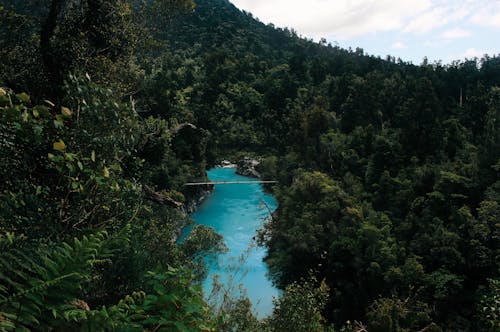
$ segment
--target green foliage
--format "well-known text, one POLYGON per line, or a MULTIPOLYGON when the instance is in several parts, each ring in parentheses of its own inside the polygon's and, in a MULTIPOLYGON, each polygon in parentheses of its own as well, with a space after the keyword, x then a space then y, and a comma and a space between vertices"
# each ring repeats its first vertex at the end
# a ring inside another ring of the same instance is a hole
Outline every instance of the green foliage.
POLYGON ((193 284, 193 276, 188 270, 180 270, 169 267, 166 271, 160 273, 148 272, 147 277, 148 281, 146 285, 152 293, 137 292, 120 301, 117 305, 94 312, 87 316, 82 326, 82 330, 96 328, 107 331, 143 331, 147 330, 164 331, 214 331, 209 313, 209 309, 204 302, 200 285, 193 284))
POLYGON ((287 286, 283 294, 279 298, 275 300, 273 314, 267 320, 264 325, 264 331, 270 331, 283 332, 287 331, 308 332, 333 331, 333 329, 326 327, 325 320, 322 315, 322 311, 327 303, 329 290, 324 281, 318 286, 316 281, 313 277, 311 280, 298 283, 293 283, 287 286))
POLYGON ((106 233, 102 232, 89 236, 85 236, 80 240, 75 238, 71 246, 67 243, 57 244, 51 243, 45 244, 27 243, 23 238, 8 234, 0 237, 0 246, 2 250, 0 257, 2 268, 2 272, 0 276, 0 316, 4 319, 0 320, 0 330, 21 330, 26 331, 41 327, 46 330, 63 327, 74 319, 75 315, 85 304, 79 298, 84 283, 90 281, 92 268, 110 257, 105 247, 106 233))
POLYGON ((197 281, 203 276, 202 254, 222 250, 222 239, 210 229, 197 228, 181 246, 175 242, 182 228, 190 222, 184 214, 169 207, 146 203, 138 181, 154 186, 171 185, 152 182, 155 178, 142 171, 145 164, 153 172, 164 163, 179 166, 172 175, 173 183, 180 187, 187 175, 199 171, 199 166, 192 168, 177 159, 170 147, 169 130, 163 121, 150 119, 143 122, 130 107, 115 100, 110 91, 93 83, 87 78, 69 77, 67 107, 58 108, 49 100, 38 106, 31 106, 28 94, 13 94, 2 88, 0 113, 3 132, 0 150, 5 161, 0 170, 7 181, 2 183, 1 218, 0 229, 2 233, 24 231, 25 240, 15 242, 23 245, 19 250, 14 248, 15 237, 2 238, 4 255, 1 259, 2 273, 2 321, 7 329, 31 329, 35 326, 48 330, 52 328, 67 329, 143 330, 148 329, 210 331, 210 319, 197 281), (83 236, 83 240, 75 240, 74 248, 62 242, 70 234, 83 236), (151 141, 155 142, 159 156, 145 154, 151 141), (187 266, 181 270, 166 267, 168 263, 187 266), (106 228, 110 235, 105 242, 103 233, 94 230, 106 228), (147 270, 159 271, 144 276, 147 270), (192 268, 197 274, 193 275, 187 268, 192 268), (153 138, 160 133, 157 144, 153 138), (27 251, 31 246, 33 253, 27 251))
POLYGON ((0 14, 0 18, 4 23, 0 29, 0 46, 2 58, 0 65, 0 82, 14 82, 13 88, 33 92, 36 97, 50 96, 57 102, 63 97, 64 80, 70 72, 89 73, 97 81, 113 89, 115 94, 129 94, 137 88, 143 75, 141 70, 135 63, 135 57, 151 39, 151 33, 177 15, 192 11, 195 5, 192 0, 158 1, 107 0, 86 0, 76 3, 64 0, 34 1, 21 2, 12 0, 7 0, 0 14), (41 73, 34 78, 33 72, 41 73))
POLYGON ((498 331, 500 328, 500 283, 498 280, 490 279, 488 285, 488 287, 485 294, 482 296, 478 306, 479 318, 481 322, 481 327, 486 331, 498 331))
POLYGON ((440 332, 443 330, 431 321, 430 315, 431 311, 426 304, 416 301, 410 298, 403 300, 395 298, 382 298, 374 302, 370 307, 367 316, 369 321, 368 330, 376 332, 391 332, 418 331, 423 330, 427 331, 440 332))
MULTIPOLYGON (((352 50, 299 38, 295 31, 266 26, 224 0, 198 0, 194 14, 176 16, 193 10, 193 1, 166 1, 86 0, 6 1, 0 7, 0 84, 30 95, 0 88, 0 234, 14 233, 26 236, 20 249, 27 257, 5 263, 27 265, 4 274, 14 282, 0 290, 5 298, 19 294, 36 271, 24 271, 42 257, 56 255, 73 236, 89 240, 106 228, 113 258, 91 266, 72 267, 65 275, 84 280, 73 297, 99 309, 63 308, 68 302, 55 302, 57 319, 62 329, 106 326, 110 329, 213 329, 212 319, 204 314, 198 291, 192 282, 204 276, 200 255, 221 250, 221 239, 212 231, 198 226, 183 245, 176 244, 181 229, 191 222, 180 211, 145 200, 144 185, 158 195, 190 205, 201 192, 182 187, 187 180, 203 179, 206 165, 242 151, 264 155, 262 174, 281 183, 275 188, 280 207, 261 233, 261 241, 269 247, 267 260, 273 280, 285 291, 267 328, 301 327, 322 331, 325 319, 340 326, 347 321, 365 321, 369 329, 393 331, 418 330, 461 330, 496 329, 495 300, 498 276, 499 244, 498 226, 500 197, 499 170, 499 57, 415 66, 389 56, 386 60, 365 55, 362 49, 352 50), (315 285, 298 286, 310 271, 331 288, 318 292, 315 285), (194 277, 182 269, 167 269, 166 265, 192 268, 194 277), (33 243, 34 257, 25 253, 28 243, 33 243), (93 77, 70 76, 69 72, 88 73, 93 77), (164 118, 140 118, 137 113, 164 118), (158 271, 145 277, 143 271, 158 271)), ((254 319, 244 298, 229 305, 230 315, 217 323, 217 327, 257 330, 264 328, 254 319)), ((68 279, 48 279, 38 291, 47 298, 44 287, 57 287, 68 279)))
POLYGON ((43 105, 29 107, 29 98, 26 94, 6 95, 8 101, 0 108, 1 124, 3 131, 1 154, 4 162, 0 171, 5 180, 0 187, 3 195, 0 212, 4 230, 28 229, 36 235, 69 233, 81 229, 104 226, 119 216, 124 221, 130 219, 138 208, 140 189, 135 182, 123 177, 124 167, 141 162, 132 155, 137 145, 135 131, 139 125, 138 119, 131 110, 112 101, 110 94, 89 81, 72 78, 71 86, 67 88, 71 93, 67 107, 58 108, 51 101, 45 101, 43 105))
POLYGON ((200 286, 192 283, 194 277, 189 271, 170 268, 158 273, 152 272, 147 273, 146 293, 142 291, 134 293, 115 305, 95 310, 91 310, 86 302, 81 299, 86 284, 91 281, 92 270, 110 260, 114 252, 107 247, 111 242, 105 233, 98 233, 88 237, 84 236, 81 240, 75 239, 73 245, 63 243, 61 247, 53 244, 40 244, 34 252, 31 244, 24 243, 22 238, 11 235, 3 236, 0 240, 2 269, 0 289, 0 329, 10 331, 41 329, 45 330, 76 329, 81 330, 96 329, 104 331, 144 331, 145 329, 161 331, 212 331, 208 307, 204 303, 200 286))
POLYGON ((259 331, 263 330, 261 322, 255 317, 252 311, 252 302, 247 298, 242 297, 235 300, 227 299, 222 311, 218 313, 217 330, 220 331, 243 331, 241 332, 259 331))

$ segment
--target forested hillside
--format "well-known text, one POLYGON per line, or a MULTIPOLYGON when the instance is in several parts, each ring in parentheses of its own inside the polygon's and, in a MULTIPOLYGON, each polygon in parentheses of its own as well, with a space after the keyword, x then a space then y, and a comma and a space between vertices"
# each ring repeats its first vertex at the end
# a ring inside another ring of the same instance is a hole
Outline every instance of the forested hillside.
MULTIPOLYGON (((262 233, 262 241, 270 250, 266 259, 276 284, 283 288, 312 274, 330 287, 330 299, 323 314, 338 325, 354 319, 366 322, 370 331, 441 329, 453 331, 481 329, 481 317, 485 318, 481 298, 492 303, 498 294, 499 251, 500 89, 500 58, 495 56, 456 62, 448 65, 423 63, 417 66, 389 56, 385 59, 364 55, 361 49, 353 51, 300 39, 293 31, 276 29, 253 20, 250 15, 237 11, 228 1, 198 1, 195 14, 175 20, 165 37, 177 63, 157 75, 158 85, 164 80, 180 82, 172 102, 181 98, 197 123, 212 133, 209 156, 216 159, 234 151, 249 151, 266 155, 264 176, 280 179, 280 186, 275 189, 281 207, 262 233), (187 64, 197 64, 192 70, 178 71, 187 64)), ((162 95, 156 104, 162 106, 153 111, 168 117, 183 116, 166 107, 169 95, 162 95)))
POLYGON ((365 54, 362 49, 350 50, 301 38, 292 30, 268 27, 224 0, 128 1, 124 0, 34 1, 4 0, 0 5, 0 249, 0 330, 233 331, 494 331, 500 330, 500 57, 493 55, 446 64, 434 63, 411 64, 389 56, 383 59, 365 54), (208 228, 197 226, 183 243, 177 241, 182 228, 190 222, 186 213, 202 193, 182 187, 187 180, 204 179, 206 166, 245 154, 262 156, 262 177, 280 181, 272 190, 280 207, 257 237, 268 249, 267 262, 273 282, 284 291, 269 319, 259 322, 251 314, 246 299, 231 299, 212 309, 203 300, 199 283, 204 277, 203 255, 224 251, 223 239, 208 228))

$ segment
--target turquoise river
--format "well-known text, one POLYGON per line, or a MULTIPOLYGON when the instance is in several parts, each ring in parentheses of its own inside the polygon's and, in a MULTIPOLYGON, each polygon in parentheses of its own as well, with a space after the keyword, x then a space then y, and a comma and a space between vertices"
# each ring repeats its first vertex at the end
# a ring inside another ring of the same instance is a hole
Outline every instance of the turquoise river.
MULTIPOLYGON (((214 191, 203 203, 197 212, 191 216, 197 223, 212 227, 223 236, 229 250, 226 254, 219 255, 217 261, 209 263, 209 275, 203 284, 204 294, 211 294, 214 274, 220 276, 220 280, 237 292, 241 284, 246 290, 246 294, 252 302, 254 311, 260 319, 272 313, 272 298, 278 296, 278 291, 272 284, 266 275, 268 271, 263 259, 266 253, 265 248, 255 246, 254 239, 257 229, 261 227, 264 221, 269 215, 269 210, 276 209, 276 202, 273 196, 265 193, 261 185, 257 184, 239 184, 235 185, 215 185, 214 191)), ((215 168, 208 171, 208 176, 211 181, 247 181, 253 179, 235 174, 235 168, 215 168)))

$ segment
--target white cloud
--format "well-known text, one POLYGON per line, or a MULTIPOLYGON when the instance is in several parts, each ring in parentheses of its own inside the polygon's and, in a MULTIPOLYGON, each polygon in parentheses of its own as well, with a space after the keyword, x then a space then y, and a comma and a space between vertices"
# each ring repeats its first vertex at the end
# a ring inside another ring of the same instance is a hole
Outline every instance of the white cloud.
POLYGON ((443 45, 442 41, 430 40, 426 40, 428 41, 424 41, 423 44, 425 47, 432 48, 438 47, 443 45))
POLYGON ((479 6, 471 17, 470 22, 476 25, 487 27, 500 28, 500 1, 498 0, 486 1, 482 6, 479 6))
POLYGON ((400 41, 396 41, 398 42, 394 42, 391 46, 393 47, 391 48, 398 49, 404 49, 408 47, 402 42, 400 41))
POLYGON ((405 25, 408 20, 430 8, 433 0, 409 0, 403 1, 391 0, 282 0, 232 0, 237 6, 251 12, 266 23, 270 22, 282 27, 293 27, 300 33, 316 38, 328 35, 340 39, 347 39, 358 36, 384 31, 388 31, 400 29, 405 25))
POLYGON ((455 28, 446 31, 441 34, 440 37, 444 39, 455 39, 467 37, 472 35, 470 31, 459 28, 455 28))
POLYGON ((475 57, 479 58, 483 56, 483 55, 488 53, 488 52, 476 50, 475 48, 469 48, 464 52, 462 56, 466 58, 475 58, 475 57))
MULTIPOLYGON (((330 37, 341 40, 387 31, 410 33, 421 35, 433 32, 437 29, 445 27, 449 30, 457 29, 456 23, 460 22, 461 27, 466 22, 479 26, 500 27, 500 0, 465 0, 461 1, 449 0, 307 0, 231 0, 236 5, 242 9, 247 10, 266 23, 273 23, 281 27, 293 28, 301 34, 318 39, 322 37, 330 37)), ((448 34, 442 38, 457 38, 448 34)))
POLYGON ((453 6, 443 6, 434 8, 416 17, 405 27, 404 32, 409 32, 419 34, 423 34, 428 33, 436 29, 444 26, 450 23, 462 20, 469 14, 468 10, 462 7, 456 8, 451 7, 453 6))
POLYGON ((500 12, 496 13, 489 13, 481 15, 482 14, 478 14, 472 17, 471 21, 477 25, 494 27, 499 28, 500 28, 500 12))

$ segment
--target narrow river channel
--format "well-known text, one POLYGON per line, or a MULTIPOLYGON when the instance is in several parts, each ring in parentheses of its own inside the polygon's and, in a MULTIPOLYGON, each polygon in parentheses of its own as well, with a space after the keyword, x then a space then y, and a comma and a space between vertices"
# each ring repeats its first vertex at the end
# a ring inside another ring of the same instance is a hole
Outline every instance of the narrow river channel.
MULTIPOLYGON (((203 224, 214 228, 218 233, 222 235, 229 250, 227 254, 219 255, 217 263, 210 263, 208 277, 203 284, 204 294, 210 294, 212 289, 212 280, 214 275, 219 275, 221 281, 227 283, 232 280, 231 285, 237 290, 240 284, 246 289, 247 295, 251 301, 258 318, 267 317, 272 311, 272 298, 278 296, 278 290, 274 288, 266 275, 268 271, 263 259, 266 253, 265 248, 256 247, 253 239, 256 234, 256 230, 261 227, 265 218, 269 216, 269 208, 273 211, 276 207, 276 202, 273 196, 265 193, 260 184, 240 184, 236 185, 216 185, 213 193, 205 201, 192 217, 198 224, 203 224)), ((237 175, 234 168, 215 168, 207 172, 210 181, 247 181, 253 179, 237 175)))

